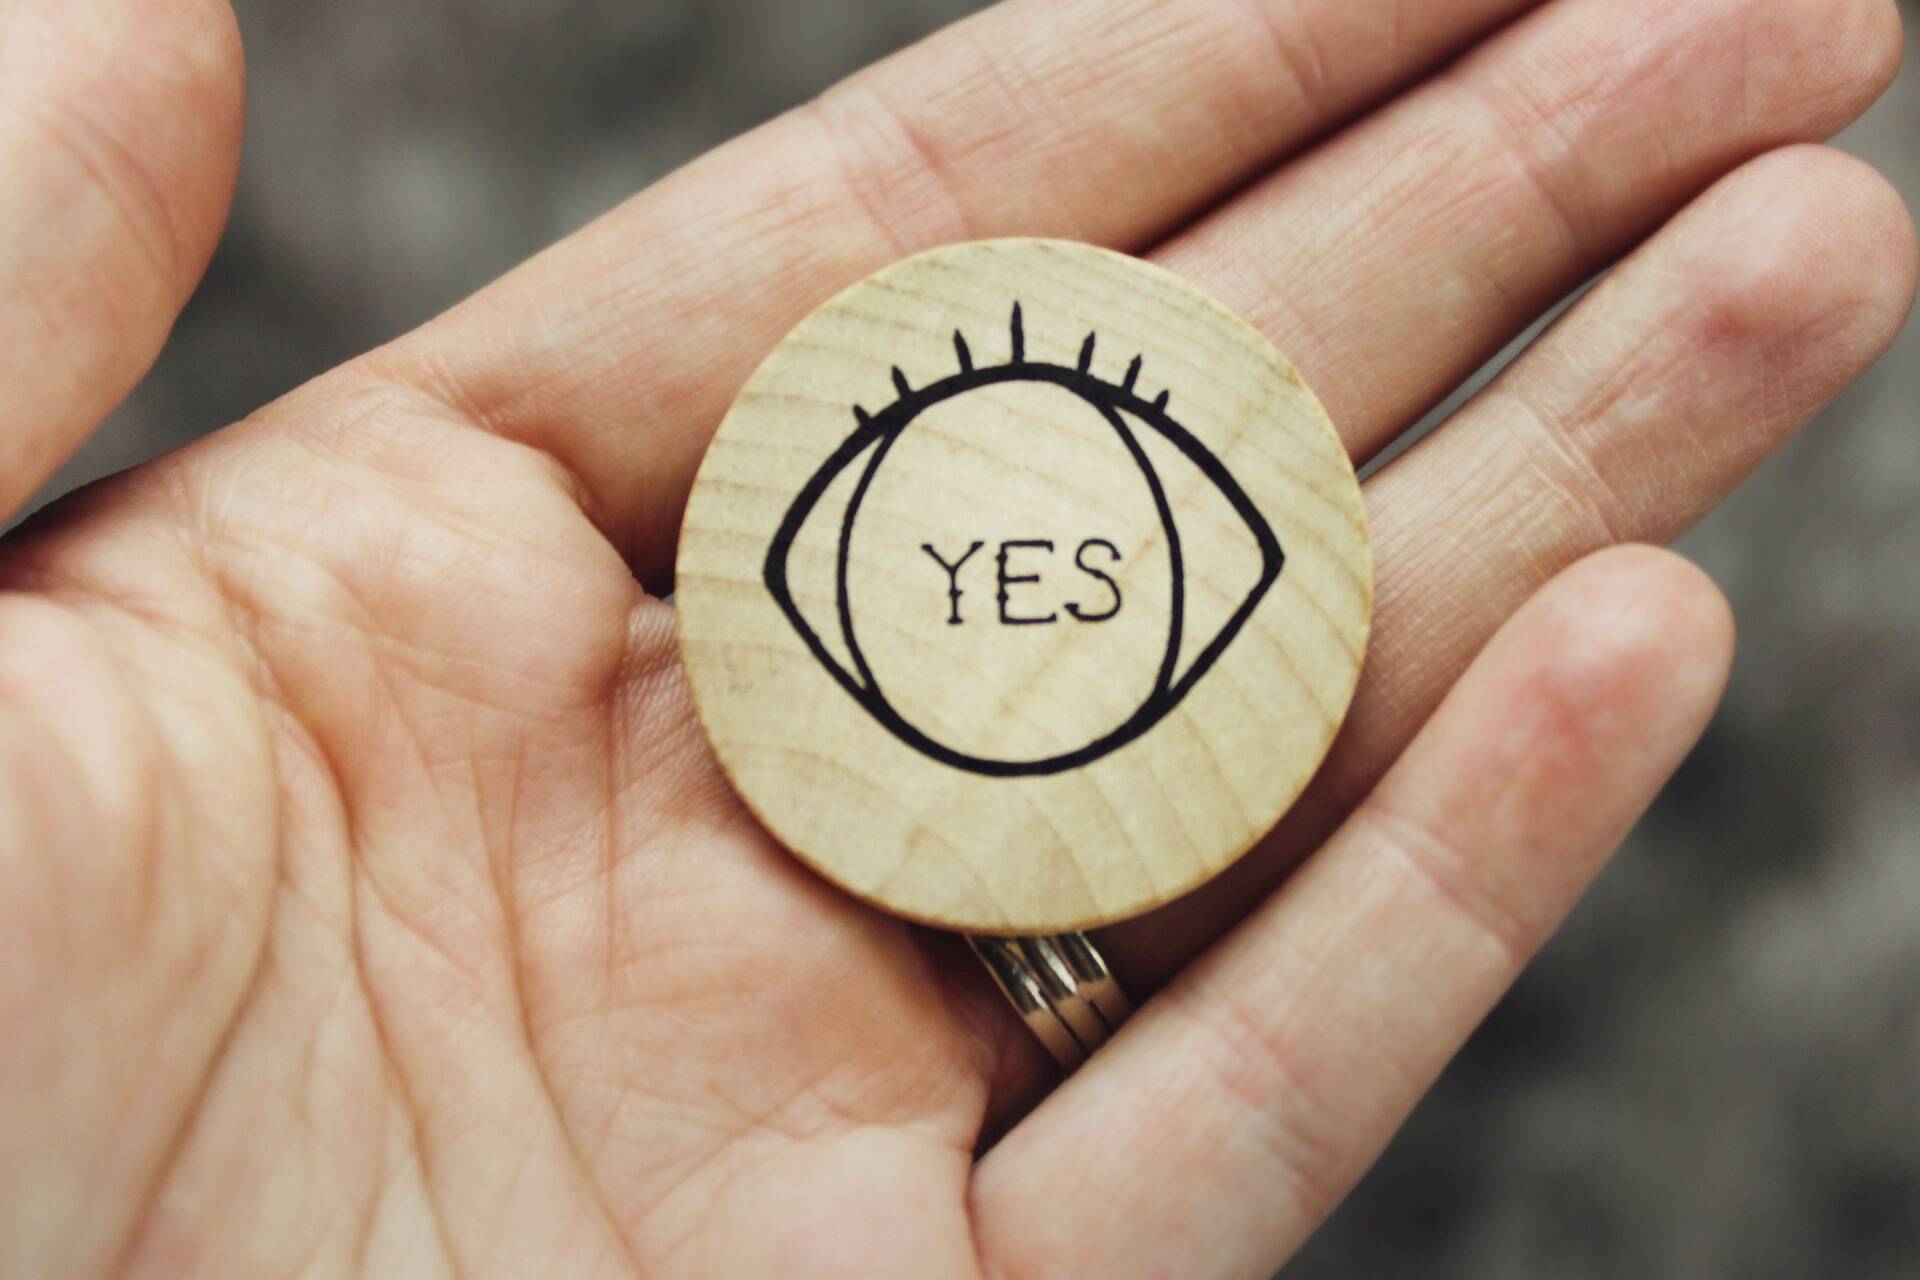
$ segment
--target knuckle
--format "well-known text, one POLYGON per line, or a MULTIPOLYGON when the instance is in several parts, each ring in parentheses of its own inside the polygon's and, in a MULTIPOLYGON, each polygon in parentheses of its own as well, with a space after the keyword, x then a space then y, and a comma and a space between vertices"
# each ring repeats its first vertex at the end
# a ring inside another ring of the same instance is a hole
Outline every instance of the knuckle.
POLYGON ((1229 989, 1215 988, 1199 993, 1189 1011, 1196 1033, 1196 1060, 1208 1084, 1226 1098, 1234 1114, 1229 1123, 1263 1142, 1303 1221, 1319 1222, 1339 1203, 1353 1177, 1339 1117, 1301 1049, 1273 1025, 1272 1012, 1251 1009, 1229 989))
POLYGON ((943 146, 879 85, 857 79, 841 85, 809 104, 808 109, 820 124, 834 169, 850 198, 900 252, 945 240, 979 238, 978 224, 969 211, 959 167, 943 146))
MULTIPOLYGON (((1541 931, 1523 912, 1497 894, 1475 858, 1432 826, 1386 806, 1377 799, 1360 813, 1376 845, 1398 861, 1421 887, 1494 951, 1507 978, 1517 973, 1530 961, 1541 931)), ((1527 691, 1535 732, 1527 735, 1530 748, 1545 747, 1554 754, 1545 758, 1535 749, 1514 764, 1526 772, 1539 772, 1568 756, 1566 773, 1578 776, 1589 762, 1579 745, 1585 741, 1586 704, 1591 700, 1583 678, 1585 665, 1577 658, 1545 669, 1527 691)))

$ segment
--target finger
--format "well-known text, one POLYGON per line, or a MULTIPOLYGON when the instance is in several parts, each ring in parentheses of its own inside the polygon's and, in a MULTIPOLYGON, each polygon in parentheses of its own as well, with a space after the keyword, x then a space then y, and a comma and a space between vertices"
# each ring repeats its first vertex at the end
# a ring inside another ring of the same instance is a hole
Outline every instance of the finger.
MULTIPOLYGON (((1032 38, 1077 51, 1041 83, 1045 99, 988 88, 995 104, 911 121, 905 153, 868 152, 868 175, 820 189, 795 177, 840 164, 834 133, 782 123, 684 173, 581 239, 465 309, 465 323, 436 325, 381 363, 402 379, 426 378, 466 414, 561 456, 592 496, 596 519, 650 580, 662 582, 687 482, 724 405, 753 361, 810 303, 898 253, 939 238, 1017 232, 1076 235, 1130 247, 1249 167, 1250 149, 1200 149, 1201 165, 1178 157, 1194 118, 1165 104, 1197 95, 1203 116, 1246 98, 1243 80, 1219 71, 1208 24, 1178 19, 1157 42, 1100 12, 1091 23, 1031 27, 1032 38), (864 201, 846 198, 904 170, 884 185, 910 212, 917 234, 878 233, 864 201), (633 243, 668 247, 637 262, 645 281, 614 265, 633 243), (1060 121, 1091 120, 1084 133, 1061 137, 1060 121), (967 147, 965 136, 1002 138, 997 148, 967 147), (772 220, 726 213, 782 207, 772 220), (995 127, 966 133, 984 109, 995 127), (687 227, 702 243, 676 248, 687 227)), ((1247 212, 1182 244, 1168 261, 1203 285, 1249 307, 1321 383, 1363 452, 1422 409, 1561 291, 1740 158, 1776 141, 1825 136, 1879 91, 1899 54, 1892 0, 1793 0, 1785 5, 1638 5, 1627 23, 1612 0, 1550 5, 1515 33, 1307 165, 1312 178, 1240 200, 1247 212), (1305 335, 1307 317, 1335 330, 1317 344, 1305 335)), ((1403 71, 1492 15, 1489 6, 1366 7, 1358 16, 1441 24, 1429 32, 1375 41, 1327 26, 1337 6, 1312 2, 1283 29, 1281 64, 1343 36, 1329 67, 1358 66, 1369 90, 1384 79, 1357 50, 1404 48, 1403 71)), ((956 36, 896 61, 891 72, 917 87, 962 44, 956 36)), ((1297 141, 1319 118, 1298 110, 1265 134, 1297 141)), ((1027 31, 1028 8, 990 14, 994 31, 1027 31)), ((967 97, 924 96, 951 109, 989 82, 967 61, 967 97)), ((1021 43, 992 66, 1031 66, 1021 43)), ((855 102, 888 102, 893 95, 853 91, 855 102)), ((840 110, 837 132, 865 138, 840 110)), ((1362 100, 1327 83, 1328 101, 1362 100)), ((988 38, 964 27, 968 49, 988 38)))
POLYGON ((1322 397, 1357 461, 1364 461, 1426 412, 1558 299, 1609 263, 1708 185, 1744 161, 1782 144, 1825 139, 1856 117, 1892 81, 1903 49, 1894 0, 1790 0, 1672 4, 1664 0, 1567 0, 1529 15, 1452 68, 1234 202, 1165 248, 1158 260, 1209 288, 1277 341, 1322 397))
POLYGON ((979 1165, 972 1188, 978 1242, 990 1269, 1006 1274, 1270 1276, 1374 1159, 1420 1095, 1564 915, 1697 737, 1724 687, 1733 637, 1725 603, 1701 573, 1667 553, 1640 548, 1608 551, 1563 574, 1504 628, 1374 795, 1299 876, 1164 994, 979 1165))
POLYGON ((1774 153, 1728 177, 1625 263, 1460 415, 1369 482, 1366 491, 1375 540, 1378 585, 1373 644, 1362 684, 1340 739, 1312 789, 1273 835, 1221 878, 1180 902, 1101 936, 1110 959, 1135 990, 1149 990, 1268 893, 1370 788, 1500 622, 1558 569, 1612 542, 1670 540, 1711 509, 1756 465, 1884 352, 1911 309, 1915 268, 1914 230, 1896 192, 1866 166, 1836 152, 1809 147, 1774 153))
POLYGON ((1176 3, 1017 0, 961 23, 696 163, 375 359, 370 367, 407 384, 426 387, 490 429, 553 453, 581 479, 596 519, 650 581, 664 581, 687 485, 713 428, 741 381, 775 341, 820 300, 905 253, 953 239, 1019 234, 1069 237, 1139 249, 1272 161, 1534 0, 1288 0, 1182 0, 1176 3))
POLYGON ((225 218, 238 158, 242 109, 242 60, 236 28, 225 0, 22 0, 0 11, 0 169, 7 177, 0 191, 0 388, 0 518, 14 511, 144 375, 203 270, 225 218))

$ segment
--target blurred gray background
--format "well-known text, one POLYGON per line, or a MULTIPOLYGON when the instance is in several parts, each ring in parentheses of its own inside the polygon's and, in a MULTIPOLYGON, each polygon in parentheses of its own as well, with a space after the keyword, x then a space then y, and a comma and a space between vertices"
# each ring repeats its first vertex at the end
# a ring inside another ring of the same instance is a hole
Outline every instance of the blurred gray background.
MULTIPOLYGON (((1704 743, 1574 920, 1481 1032, 1377 1169, 1287 1274, 1306 1277, 1920 1277, 1920 429, 1920 326, 1910 326, 1896 352, 1683 545, 1733 597, 1744 639, 1730 698, 1704 743)), ((546 0, 237 0, 252 76, 247 152, 233 221, 208 277, 151 378, 55 482, 53 492, 134 463, 238 417, 328 366, 412 326, 706 148, 817 92, 838 76, 978 6, 977 0, 546 0)), ((1841 144, 1873 161, 1920 205, 1920 71, 1912 70, 1841 144)))

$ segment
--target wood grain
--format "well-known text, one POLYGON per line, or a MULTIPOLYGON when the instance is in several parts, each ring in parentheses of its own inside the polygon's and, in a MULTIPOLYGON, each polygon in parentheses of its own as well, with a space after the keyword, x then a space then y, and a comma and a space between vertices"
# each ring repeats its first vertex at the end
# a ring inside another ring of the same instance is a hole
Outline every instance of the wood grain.
POLYGON ((705 457, 686 511, 675 581, 681 644, 697 708, 722 766, 760 822, 805 861, 850 892, 900 916, 975 933, 1044 933, 1111 923, 1161 905, 1217 874, 1278 820, 1319 766, 1344 715, 1361 668, 1371 614, 1371 556, 1358 482, 1325 412, 1286 360, 1250 327, 1176 277, 1132 258, 1064 241, 1004 240, 949 246, 899 262, 831 300, 793 330, 745 385, 705 457))

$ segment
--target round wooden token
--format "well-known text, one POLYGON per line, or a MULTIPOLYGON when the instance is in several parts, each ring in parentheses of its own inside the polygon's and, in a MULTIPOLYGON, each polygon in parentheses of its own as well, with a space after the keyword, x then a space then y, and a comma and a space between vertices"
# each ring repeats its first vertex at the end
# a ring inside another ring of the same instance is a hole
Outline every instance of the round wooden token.
POLYGON ((797 326, 748 381, 714 438, 687 505, 675 581, 681 644, 697 710, 725 772, 764 826, 823 876, 891 913, 961 931, 1030 934, 1085 928, 1146 912, 1212 878, 1278 821, 1319 766, 1344 715, 1361 668, 1371 615, 1371 555, 1357 478, 1326 413, 1287 361, 1251 327, 1167 271, 1116 253, 1061 241, 1006 240, 952 245, 898 262, 831 300, 797 326))

